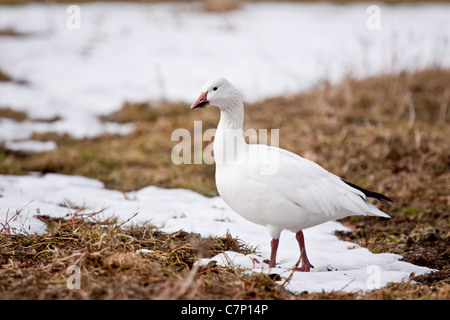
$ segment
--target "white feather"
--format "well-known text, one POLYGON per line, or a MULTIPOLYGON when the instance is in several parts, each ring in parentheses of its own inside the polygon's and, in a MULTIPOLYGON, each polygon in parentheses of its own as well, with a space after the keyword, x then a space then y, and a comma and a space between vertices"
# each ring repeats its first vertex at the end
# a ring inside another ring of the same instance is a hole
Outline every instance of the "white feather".
POLYGON ((255 223, 267 226, 273 238, 277 238, 284 228, 295 232, 328 221, 351 215, 370 215, 390 217, 368 202, 363 192, 348 185, 337 176, 329 172, 317 164, 288 151, 275 147, 263 145, 248 145, 242 137, 242 129, 244 114, 242 100, 238 91, 225 78, 212 79, 204 86, 203 91, 208 93, 210 104, 218 106, 222 112, 214 142, 214 153, 216 161, 216 183, 220 195, 229 206, 245 218, 255 223))

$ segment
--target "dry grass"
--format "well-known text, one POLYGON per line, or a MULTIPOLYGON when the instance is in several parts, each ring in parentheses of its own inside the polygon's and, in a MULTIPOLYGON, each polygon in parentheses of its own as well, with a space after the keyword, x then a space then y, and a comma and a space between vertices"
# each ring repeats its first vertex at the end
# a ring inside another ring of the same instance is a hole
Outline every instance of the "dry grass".
MULTIPOLYGON (((394 200, 394 206, 388 210, 393 219, 349 218, 342 221, 355 232, 339 233, 339 237, 359 243, 374 252, 394 252, 404 256, 404 260, 440 270, 432 275, 412 278, 420 284, 405 283, 389 285, 385 288, 364 294, 303 294, 296 296, 288 295, 270 282, 270 298, 333 299, 449 299, 449 260, 450 148, 450 114, 448 107, 450 100, 450 70, 431 68, 420 72, 382 75, 361 80, 349 77, 337 85, 324 84, 319 88, 292 97, 272 99, 256 104, 246 106, 245 128, 280 129, 280 146, 317 162, 332 172, 341 176, 347 180, 378 192, 384 193, 394 200)), ((169 155, 176 142, 169 142, 174 129, 185 128, 192 132, 194 120, 202 120, 203 130, 216 127, 219 115, 215 108, 191 111, 186 104, 165 104, 154 106, 144 103, 128 103, 119 111, 106 117, 108 121, 133 122, 137 128, 127 136, 105 135, 97 138, 78 141, 66 136, 51 134, 34 135, 34 139, 53 140, 57 141, 58 149, 52 152, 35 155, 27 155, 0 148, 0 173, 21 174, 32 171, 78 174, 99 179, 105 182, 107 187, 122 190, 135 190, 151 184, 166 187, 180 187, 192 189, 206 195, 216 195, 213 165, 174 165, 169 155)), ((221 298, 219 287, 201 284, 194 298, 221 298)), ((191 276, 192 264, 183 260, 186 264, 166 288, 183 279, 199 280, 191 276)), ((117 277, 118 284, 125 275, 108 272, 102 283, 108 292, 98 296, 104 298, 112 298, 114 289, 107 286, 107 277, 117 277)), ((219 277, 239 277, 237 271, 220 269, 219 277)), ((259 288, 261 279, 254 279, 246 288, 259 288)), ((252 296, 244 295, 239 298, 266 298, 260 291, 252 296)), ((98 263, 94 269, 101 273, 102 268, 109 270, 107 266, 98 263)), ((118 250, 119 246, 110 248, 127 255, 133 250, 118 250)), ((81 298, 72 292, 63 297, 81 298)), ((139 297, 155 297, 140 292, 139 297)), ((53 279, 50 273, 42 279, 53 279)), ((131 273, 141 273, 133 267, 131 273)), ((9 282, 5 277, 0 283, 9 282)), ((29 274, 18 280, 23 281, 29 274)), ((139 264, 144 262, 140 256, 139 264)), ((1 264, 11 263, 6 260, 1 264)))
MULTIPOLYGON (((10 5, 17 4, 25 4, 33 2, 40 2, 63 3, 73 3, 73 0, 0 0, 0 4, 6 4, 10 5)), ((164 2, 184 2, 184 0, 102 0, 101 1, 114 2, 141 2, 145 3, 164 2)), ((426 1, 420 0, 383 0, 376 2, 383 3, 391 4, 410 3, 420 3, 426 1)), ((368 2, 363 0, 329 0, 329 2, 341 4, 360 2, 368 2)), ((272 1, 274 0, 239 0, 239 2, 265 2, 272 1)), ((315 2, 312 0, 284 0, 291 2, 315 2)), ((100 0, 78 0, 77 3, 92 2, 100 1, 100 0)), ((434 0, 434 2, 446 2, 449 0, 434 0)), ((236 2, 236 0, 231 0, 231 2, 236 2)), ((198 2, 202 2, 202 0, 198 0, 198 2)))
MULTIPOLYGON (((54 152, 31 156, 12 152, 0 148, 0 173, 22 174, 28 171, 55 172, 70 174, 76 174, 93 177, 104 181, 107 187, 125 191, 136 190, 151 184, 163 187, 177 187, 193 189, 207 195, 217 195, 214 180, 214 166, 200 165, 173 165, 171 158, 171 151, 176 142, 170 142, 172 131, 177 128, 187 128, 193 132, 193 121, 198 119, 199 114, 190 112, 185 104, 174 104, 155 107, 145 104, 126 104, 122 110, 108 117, 111 120, 135 122, 136 128, 132 133, 126 136, 110 135, 104 135, 93 139, 77 140, 67 136, 60 136, 53 134, 35 134, 32 138, 44 140, 55 140, 59 148, 54 152)), ((203 119, 203 129, 216 128, 218 113, 203 113, 200 119, 203 119)))
POLYGON ((160 232, 151 226, 146 226, 122 228, 116 225, 114 220, 95 221, 96 213, 76 213, 65 219, 57 219, 43 216, 39 218, 48 224, 48 231, 42 235, 31 235, 3 233, 0 238, 0 299, 263 299, 267 298, 278 299, 291 295, 282 288, 278 286, 266 275, 245 275, 239 271, 210 264, 200 268, 193 263, 200 257, 209 257, 228 250, 246 253, 252 251, 237 239, 230 236, 211 238, 202 238, 199 234, 187 233, 181 230, 172 234, 160 232), (68 271, 69 266, 78 266, 80 270, 80 289, 69 289, 67 283, 73 273, 68 271))
POLYGON ((149 225, 122 228, 114 219, 100 220, 96 218, 99 212, 88 213, 80 211, 63 218, 52 218, 45 216, 38 217, 47 224, 48 230, 42 235, 14 234, 2 231, 0 239, 0 299, 183 299, 253 299, 257 300, 268 299, 403 299, 441 299, 449 296, 450 285, 441 282, 433 285, 421 284, 411 284, 411 280, 420 281, 421 277, 412 278, 407 282, 392 284, 365 294, 340 292, 305 294, 294 295, 283 288, 272 275, 262 274, 247 274, 238 269, 217 266, 214 262, 200 267, 194 263, 201 257, 207 258, 226 251, 234 251, 246 254, 254 250, 229 234, 223 237, 203 238, 198 234, 181 231, 173 233, 164 233, 149 225), (74 273, 69 268, 75 266, 80 268, 80 289, 73 289, 68 286, 74 273))

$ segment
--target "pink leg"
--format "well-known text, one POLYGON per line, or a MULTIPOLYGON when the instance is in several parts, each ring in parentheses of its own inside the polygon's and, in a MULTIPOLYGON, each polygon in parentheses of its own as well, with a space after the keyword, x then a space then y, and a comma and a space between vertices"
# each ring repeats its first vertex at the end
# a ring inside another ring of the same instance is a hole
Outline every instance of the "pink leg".
POLYGON ((296 233, 296 238, 299 244, 300 249, 301 261, 302 265, 301 267, 296 269, 298 271, 309 272, 310 268, 314 268, 312 264, 309 261, 307 257, 306 250, 304 242, 304 236, 302 231, 300 231, 296 233))
POLYGON ((279 241, 279 239, 272 239, 271 242, 271 253, 270 257, 269 268, 271 268, 275 267, 276 263, 276 258, 279 241))

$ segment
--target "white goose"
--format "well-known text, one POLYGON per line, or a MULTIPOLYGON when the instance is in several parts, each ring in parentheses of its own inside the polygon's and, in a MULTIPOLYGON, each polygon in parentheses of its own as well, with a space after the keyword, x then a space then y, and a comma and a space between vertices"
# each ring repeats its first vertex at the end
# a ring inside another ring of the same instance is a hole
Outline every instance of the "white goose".
POLYGON ((369 215, 390 218, 366 199, 374 198, 385 204, 392 200, 381 194, 369 191, 354 185, 329 172, 315 163, 290 152, 276 147, 257 144, 246 144, 242 134, 244 115, 243 101, 240 94, 230 82, 223 78, 210 79, 204 86, 200 96, 190 109, 195 109, 210 104, 220 108, 220 119, 214 141, 214 154, 216 165, 216 183, 219 194, 229 206, 247 220, 267 227, 272 238, 269 268, 275 267, 277 250, 281 231, 285 229, 294 232, 299 245, 302 264, 298 271, 309 271, 312 266, 307 257, 302 230, 322 223, 352 215, 369 215))

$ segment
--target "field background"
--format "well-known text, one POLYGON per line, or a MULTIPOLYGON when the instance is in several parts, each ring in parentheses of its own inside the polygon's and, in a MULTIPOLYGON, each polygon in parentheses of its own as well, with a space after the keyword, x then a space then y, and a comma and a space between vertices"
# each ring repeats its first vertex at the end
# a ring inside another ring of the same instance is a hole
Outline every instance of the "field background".
MULTIPOLYGON (((99 221, 97 212, 87 214, 85 208, 70 208, 74 216, 58 219, 41 212, 40 220, 47 224, 49 230, 43 235, 17 235, 8 228, 8 221, 2 222, 0 240, 0 298, 39 299, 141 299, 145 298, 220 299, 450 299, 449 243, 450 163, 450 111, 450 70, 437 61, 417 70, 389 70, 371 76, 359 77, 349 72, 338 81, 324 78, 320 83, 296 93, 247 103, 244 128, 280 128, 280 146, 314 161, 336 174, 360 186, 386 194, 395 201, 388 212, 393 218, 388 220, 362 217, 343 218, 342 223, 354 230, 336 233, 339 238, 357 243, 375 253, 388 252, 402 255, 404 261, 438 270, 427 275, 413 276, 408 280, 368 292, 290 293, 272 276, 261 274, 248 275, 239 270, 213 265, 196 268, 193 263, 200 257, 209 257, 228 250, 247 253, 255 249, 239 240, 239 235, 206 238, 185 232, 165 233, 150 225, 126 227, 113 218, 99 221), (84 267, 83 291, 64 290, 67 266, 81 263, 84 267), (136 250, 150 249, 158 253, 148 256, 135 254, 136 250)), ((150 185, 168 188, 187 188, 208 196, 217 196, 214 180, 214 165, 173 165, 169 155, 175 143, 170 141, 170 135, 176 128, 185 128, 193 132, 193 121, 202 120, 204 130, 217 127, 219 112, 213 108, 190 112, 189 101, 178 102, 162 100, 143 101, 124 101, 116 111, 98 115, 98 121, 129 126, 125 133, 103 133, 81 139, 72 135, 47 131, 33 132, 30 139, 43 142, 53 141, 57 147, 45 152, 31 153, 0 146, 0 174, 23 175, 30 173, 56 173, 94 178, 104 182, 107 188, 124 192, 137 190, 150 185)), ((59 117, 40 119, 26 111, 6 105, 0 105, 0 118, 24 124, 32 122, 58 123, 59 117)), ((0 62, 0 84, 27 85, 27 78, 18 78, 2 70, 0 62)), ((23 34, 18 30, 2 28, 0 39, 19 39, 23 34)))

